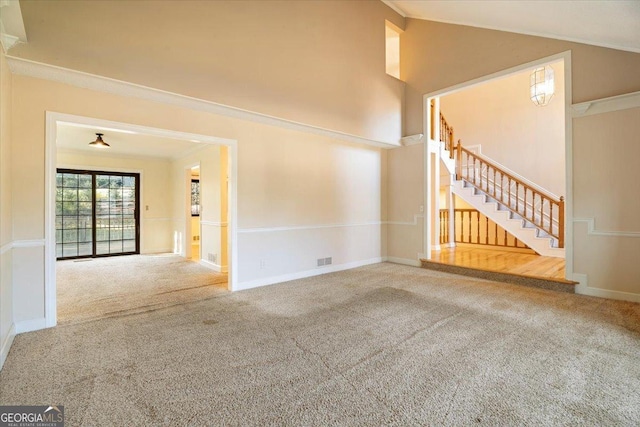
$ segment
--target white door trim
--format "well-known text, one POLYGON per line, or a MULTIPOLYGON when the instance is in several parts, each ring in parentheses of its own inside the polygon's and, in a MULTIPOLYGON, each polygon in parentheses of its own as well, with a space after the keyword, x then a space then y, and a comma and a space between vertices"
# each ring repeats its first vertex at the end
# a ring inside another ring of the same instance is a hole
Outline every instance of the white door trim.
MULTIPOLYGON (((562 60, 564 61, 564 86, 565 108, 564 112, 565 128, 565 174, 566 180, 565 195, 565 277, 573 281, 573 270, 573 189, 572 185, 573 179, 572 119, 573 115, 571 78, 572 74, 571 59, 571 51, 566 51, 557 54, 526 63, 478 78, 423 95, 423 131, 424 135, 430 135, 430 121, 427 117, 431 99, 450 94, 499 78, 511 75, 530 69, 562 60)), ((424 218, 425 236, 430 236, 430 232, 425 229, 431 225, 433 212, 425 208, 424 218)), ((425 176, 425 187, 423 191, 426 202, 431 196, 431 185, 427 186, 427 180, 425 176)), ((427 253, 430 242, 423 242, 425 254, 427 253)), ((425 144, 425 156, 428 156, 427 144, 425 144)), ((425 167, 425 175, 429 172, 425 167)))
POLYGON ((56 261, 55 244, 55 205, 56 143, 57 127, 59 123, 72 123, 139 133, 166 138, 185 140, 197 140, 204 144, 223 145, 229 147, 229 211, 228 242, 229 266, 228 288, 232 291, 238 289, 237 212, 238 149, 236 140, 211 136, 118 122, 94 118, 47 111, 46 116, 45 161, 45 241, 45 311, 46 327, 54 327, 57 323, 56 276, 55 265, 56 261))

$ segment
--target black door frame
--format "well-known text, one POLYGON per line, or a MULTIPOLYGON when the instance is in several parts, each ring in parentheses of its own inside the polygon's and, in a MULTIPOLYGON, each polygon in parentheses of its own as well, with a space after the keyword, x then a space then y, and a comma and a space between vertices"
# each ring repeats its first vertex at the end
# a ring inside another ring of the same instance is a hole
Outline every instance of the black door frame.
POLYGON ((61 168, 56 168, 56 173, 66 173, 91 175, 92 179, 92 255, 83 255, 64 257, 56 257, 56 260, 68 260, 90 258, 96 258, 140 254, 140 173, 92 170, 61 168), (134 209, 135 231, 135 250, 131 251, 109 254, 97 254, 96 206, 96 175, 122 176, 133 177, 135 181, 135 204, 134 209))

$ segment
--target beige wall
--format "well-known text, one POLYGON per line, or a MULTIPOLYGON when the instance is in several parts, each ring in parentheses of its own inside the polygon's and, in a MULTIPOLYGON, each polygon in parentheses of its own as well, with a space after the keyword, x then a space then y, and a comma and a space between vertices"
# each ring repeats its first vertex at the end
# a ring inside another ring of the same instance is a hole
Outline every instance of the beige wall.
POLYGON ((555 72, 555 94, 548 106, 538 107, 532 103, 529 96, 530 79, 530 70, 486 83, 458 92, 440 97, 440 108, 449 124, 454 127, 456 140, 461 139, 464 146, 481 145, 481 152, 493 160, 558 196, 565 195, 565 130, 564 67, 562 61, 551 64, 555 72))
POLYGON ((387 180, 387 217, 388 221, 386 237, 387 241, 387 253, 389 257, 417 261, 418 255, 423 252, 423 221, 421 209, 424 205, 423 190, 423 155, 424 151, 422 143, 410 146, 387 150, 388 175, 387 180))
POLYGON ((406 101, 405 134, 422 133, 422 95, 443 89, 532 61, 570 50, 572 54, 572 77, 573 103, 613 96, 640 90, 640 54, 539 37, 408 18, 401 39, 401 77, 406 83, 406 101))
MULTIPOLYGON (((402 77, 406 81, 405 134, 422 133, 423 95, 454 86, 483 76, 569 50, 571 55, 572 102, 576 103, 633 92, 640 90, 640 54, 530 36, 413 19, 407 19, 401 42, 402 55, 401 62, 402 77)), ((639 277, 638 263, 632 256, 638 252, 637 226, 628 224, 628 218, 640 216, 634 202, 620 210, 620 203, 605 203, 612 198, 629 202, 623 184, 636 169, 630 162, 634 157, 623 153, 635 152, 637 145, 637 121, 626 117, 629 113, 618 112, 606 120, 618 121, 618 137, 606 136, 605 141, 615 141, 615 149, 603 148, 603 139, 596 140, 585 131, 591 124, 603 131, 611 128, 594 115, 574 120, 572 181, 574 196, 569 202, 574 204, 574 218, 591 217, 589 207, 598 204, 595 224, 616 225, 623 235, 607 235, 587 234, 585 223, 569 224, 574 229, 573 256, 567 263, 574 266, 574 279, 588 281, 589 290, 582 286, 579 291, 615 298, 640 300, 640 285, 634 278, 639 277), (594 187, 589 186, 594 176, 607 178, 594 187)), ((402 176, 406 176, 406 170, 419 170, 423 161, 422 156, 409 156, 412 146, 392 150, 392 155, 406 157, 401 169, 390 168, 390 183, 402 176)), ((402 243, 396 247, 389 244, 389 255, 396 253, 412 253, 422 245, 422 239, 417 242, 390 227, 388 240, 402 243)), ((407 197, 397 202, 407 207, 422 203, 422 194, 400 190, 407 197)), ((403 186, 423 188, 423 175, 419 173, 403 186)), ((410 237, 419 236, 422 231, 415 227, 410 237)), ((389 192, 397 190, 390 185, 389 192)))
POLYGON ((403 18, 380 1, 266 1, 99 1, 22 2, 21 6, 30 43, 12 48, 12 55, 183 94, 278 117, 387 142, 397 142, 401 134, 402 83, 385 73, 385 18, 403 28, 403 18))
POLYGON ((4 53, 0 50, 0 249, 0 369, 9 350, 10 330, 13 324, 13 309, 12 304, 13 300, 12 289, 12 251, 11 245, 13 240, 12 231, 11 197, 12 197, 11 178, 11 107, 12 93, 11 86, 12 76, 9 70, 4 53))
POLYGON ((575 225, 575 272, 588 273, 589 286, 611 289, 621 292, 640 294, 640 269, 638 265, 640 250, 640 199, 636 185, 640 180, 640 169, 634 164, 640 157, 640 107, 574 119, 574 199, 575 218, 595 220, 595 231, 589 233, 585 222, 575 225), (620 236, 598 235, 603 232, 619 232, 620 236))
MULTIPOLYGON (((333 267, 356 265, 381 259, 382 167, 382 149, 341 142, 332 138, 269 126, 163 104, 94 91, 18 75, 13 75, 13 126, 16 142, 13 146, 11 175, 14 182, 19 182, 12 205, 15 239, 42 239, 44 235, 44 213, 45 111, 51 111, 238 140, 238 279, 241 286, 246 287, 275 282, 298 275, 312 274, 324 271, 316 266, 317 258, 333 257, 333 267)), ((29 302, 43 298, 43 278, 34 276, 14 280, 14 288, 18 291, 13 304, 20 309, 20 321, 42 318, 43 308, 29 302)), ((31 264, 33 273, 42 273, 43 256, 29 253, 17 261, 31 264)))
POLYGON ((57 166, 65 168, 77 168, 86 167, 94 170, 102 168, 106 171, 135 172, 141 174, 141 198, 140 202, 141 218, 140 253, 155 253, 171 251, 172 245, 171 227, 172 193, 166 189, 171 188, 169 175, 166 170, 170 167, 170 161, 166 159, 134 157, 127 157, 102 153, 98 155, 84 151, 77 151, 57 150, 57 166))

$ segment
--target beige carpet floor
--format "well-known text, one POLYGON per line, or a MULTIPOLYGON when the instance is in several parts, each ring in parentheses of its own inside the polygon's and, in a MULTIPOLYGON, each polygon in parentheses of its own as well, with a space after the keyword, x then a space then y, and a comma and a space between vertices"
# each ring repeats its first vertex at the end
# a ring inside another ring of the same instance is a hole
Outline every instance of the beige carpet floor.
POLYGON ((209 299, 142 313, 66 325, 17 336, 0 376, 0 404, 64 404, 68 426, 221 426, 479 426, 640 426, 640 305, 486 281, 434 271, 385 263, 247 291, 223 294, 209 299))
POLYGON ((172 305, 201 300, 226 293, 227 285, 227 275, 214 272, 212 270, 173 254, 137 255, 61 261, 56 262, 57 306, 58 323, 63 324, 133 314, 167 307, 172 305))

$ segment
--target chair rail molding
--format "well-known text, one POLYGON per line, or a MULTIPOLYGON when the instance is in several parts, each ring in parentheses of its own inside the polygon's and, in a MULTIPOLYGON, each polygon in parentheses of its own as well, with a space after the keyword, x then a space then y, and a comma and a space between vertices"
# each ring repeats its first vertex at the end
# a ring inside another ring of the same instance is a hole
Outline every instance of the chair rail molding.
POLYGON ((417 226, 418 224, 418 220, 424 218, 424 214, 414 214, 413 217, 413 221, 409 222, 410 221, 385 221, 384 224, 389 225, 398 225, 413 226, 417 226))
POLYGON ((640 238, 640 231, 621 231, 599 230, 596 229, 595 218, 574 218, 573 223, 587 223, 587 234, 592 235, 614 237, 623 237, 640 238))
POLYGON ((238 233, 253 233, 276 232, 317 229, 338 228, 352 227, 371 226, 378 226, 385 223, 382 221, 370 221, 372 222, 350 223, 325 224, 290 226, 268 227, 242 228, 238 228, 238 233))

